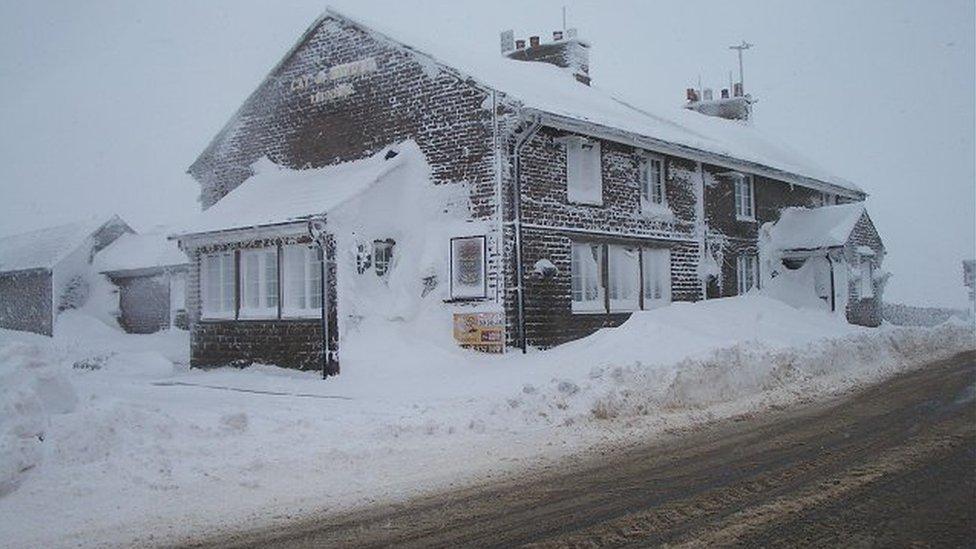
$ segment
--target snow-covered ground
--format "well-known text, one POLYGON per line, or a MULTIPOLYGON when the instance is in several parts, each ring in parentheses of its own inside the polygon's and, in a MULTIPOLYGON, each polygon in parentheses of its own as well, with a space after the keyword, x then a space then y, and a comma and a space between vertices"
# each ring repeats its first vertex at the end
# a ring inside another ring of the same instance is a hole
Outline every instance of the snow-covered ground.
POLYGON ((363 321, 343 338, 342 376, 323 381, 316 375, 267 366, 203 371, 187 369, 188 336, 177 330, 147 336, 125 335, 78 311, 61 315, 54 339, 0 330, 0 543, 12 546, 40 546, 162 543, 227 528, 269 525, 309 513, 388 500, 554 462, 561 457, 593 447, 624 442, 734 414, 755 413, 773 406, 834 394, 974 345, 972 326, 948 323, 934 328, 856 328, 825 312, 797 309, 758 294, 693 304, 683 303, 635 315, 625 325, 546 352, 492 356, 458 349, 450 342, 450 319, 440 310, 425 311, 413 322, 363 321))

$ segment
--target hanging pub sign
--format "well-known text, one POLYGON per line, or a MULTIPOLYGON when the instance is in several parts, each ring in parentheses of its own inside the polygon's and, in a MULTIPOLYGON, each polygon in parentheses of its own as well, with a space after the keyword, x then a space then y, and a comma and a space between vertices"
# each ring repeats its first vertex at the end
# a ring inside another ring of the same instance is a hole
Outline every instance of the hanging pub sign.
POLYGON ((452 299, 481 299, 487 297, 486 268, 486 238, 482 236, 474 236, 472 237, 459 237, 451 239, 451 270, 450 287, 452 299))

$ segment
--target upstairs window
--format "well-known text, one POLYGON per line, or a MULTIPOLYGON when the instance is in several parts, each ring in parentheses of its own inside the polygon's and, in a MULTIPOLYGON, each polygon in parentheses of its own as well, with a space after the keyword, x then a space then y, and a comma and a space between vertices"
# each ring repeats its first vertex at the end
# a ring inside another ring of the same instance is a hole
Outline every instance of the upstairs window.
POLYGON ((735 191, 734 191, 736 215, 737 219, 751 221, 755 220, 755 214, 754 183, 751 175, 738 174, 734 176, 735 191))
POLYGON ((738 294, 743 295, 747 293, 754 288, 759 288, 758 256, 754 254, 742 254, 737 257, 737 272, 738 294))
POLYGON ((231 319, 235 317, 236 308, 235 281, 235 261, 233 252, 226 252, 222 253, 204 255, 201 260, 201 281, 202 317, 210 319, 214 318, 231 319))
POLYGON ((639 170, 640 184, 642 205, 656 204, 659 205, 666 205, 666 198, 664 174, 664 163, 662 158, 654 155, 647 155, 640 160, 639 170))
POLYGON ((639 310, 640 306, 640 249, 636 247, 611 245, 608 248, 608 275, 610 308, 611 312, 639 310))
POLYGON ((317 246, 309 245, 290 245, 282 247, 282 317, 317 317, 321 315, 322 288, 321 269, 321 263, 317 246))
POLYGON ((602 205, 602 186, 601 147, 599 142, 576 137, 572 137, 564 140, 566 148, 567 164, 567 180, 568 202, 597 205, 602 205))
POLYGON ((277 318, 278 298, 278 277, 277 248, 243 250, 241 253, 240 304, 240 318, 277 318))
POLYGON ((571 256, 571 277, 572 311, 577 312, 605 312, 606 308, 602 274, 603 262, 603 245, 587 243, 573 242, 571 256))

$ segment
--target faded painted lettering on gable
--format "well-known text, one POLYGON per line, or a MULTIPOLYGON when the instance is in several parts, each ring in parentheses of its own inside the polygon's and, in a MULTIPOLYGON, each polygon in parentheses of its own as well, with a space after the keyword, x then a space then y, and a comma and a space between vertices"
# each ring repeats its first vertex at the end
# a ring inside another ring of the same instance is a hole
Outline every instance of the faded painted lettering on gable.
MULTIPOLYGON (((309 73, 297 76, 291 81, 291 90, 297 92, 310 89, 314 86, 367 74, 377 70, 377 64, 374 57, 368 57, 363 59, 322 69, 315 73, 309 73)), ((356 91, 350 83, 345 82, 328 89, 315 91, 310 97, 311 104, 319 104, 351 95, 356 91)))

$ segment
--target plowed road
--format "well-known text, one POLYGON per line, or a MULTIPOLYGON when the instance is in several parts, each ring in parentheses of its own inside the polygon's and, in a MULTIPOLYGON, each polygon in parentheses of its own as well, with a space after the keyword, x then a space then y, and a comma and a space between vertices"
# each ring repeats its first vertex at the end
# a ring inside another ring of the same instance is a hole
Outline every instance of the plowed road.
POLYGON ((976 546, 976 353, 969 352, 927 366, 840 399, 743 420, 718 423, 689 434, 569 464, 558 470, 338 516, 326 516, 284 529, 241 533, 199 544, 235 547, 348 547, 675 546, 952 546, 976 546))

